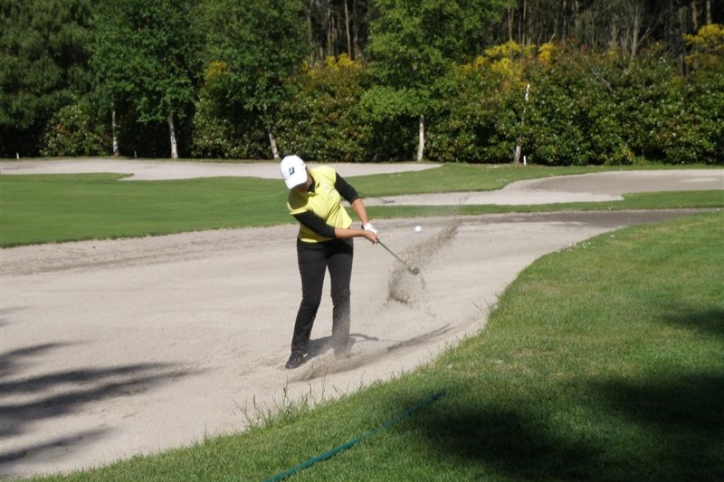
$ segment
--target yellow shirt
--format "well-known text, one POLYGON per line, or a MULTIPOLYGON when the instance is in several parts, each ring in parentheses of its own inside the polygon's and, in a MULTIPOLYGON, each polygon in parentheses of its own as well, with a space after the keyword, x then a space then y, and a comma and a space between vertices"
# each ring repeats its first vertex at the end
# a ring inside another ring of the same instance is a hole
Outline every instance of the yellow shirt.
MULTIPOLYGON (((352 219, 342 205, 343 198, 335 188, 336 172, 332 167, 321 166, 314 168, 310 168, 308 173, 312 176, 314 183, 314 191, 301 193, 293 189, 289 191, 287 203, 291 215, 295 215, 309 211, 321 218, 330 226, 334 228, 347 228, 352 224, 352 219)), ((300 223, 299 239, 304 242, 316 243, 333 239, 328 237, 321 236, 310 229, 305 225, 300 223)))

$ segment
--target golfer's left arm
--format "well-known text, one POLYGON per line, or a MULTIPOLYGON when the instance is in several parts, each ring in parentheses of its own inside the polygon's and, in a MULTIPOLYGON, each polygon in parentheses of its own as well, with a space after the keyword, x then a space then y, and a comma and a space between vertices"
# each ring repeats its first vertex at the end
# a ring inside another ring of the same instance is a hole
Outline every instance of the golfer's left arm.
POLYGON ((366 208, 361 198, 358 198, 352 202, 351 205, 352 208, 356 214, 362 225, 366 225, 370 223, 367 215, 366 208))
MULTIPOLYGON (((369 220, 364 203, 355 189, 338 174, 335 181, 335 188, 345 200, 347 200, 363 226, 369 225, 369 220)), ((359 236, 364 237, 375 243, 379 240, 377 233, 374 229, 370 229, 336 228, 335 233, 337 238, 355 237, 359 236)))

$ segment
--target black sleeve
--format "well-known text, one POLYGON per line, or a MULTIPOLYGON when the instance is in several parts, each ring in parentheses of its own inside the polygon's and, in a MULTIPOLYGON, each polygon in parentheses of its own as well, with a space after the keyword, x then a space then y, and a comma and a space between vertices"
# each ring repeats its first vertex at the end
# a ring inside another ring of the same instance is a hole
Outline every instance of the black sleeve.
POLYGON ((335 183, 335 188, 345 200, 351 204, 354 201, 359 198, 359 196, 356 190, 341 176, 337 173, 335 183))
POLYGON ((306 211, 295 215, 293 217, 317 234, 326 237, 335 238, 335 229, 331 226, 327 225, 322 218, 310 211, 306 211))

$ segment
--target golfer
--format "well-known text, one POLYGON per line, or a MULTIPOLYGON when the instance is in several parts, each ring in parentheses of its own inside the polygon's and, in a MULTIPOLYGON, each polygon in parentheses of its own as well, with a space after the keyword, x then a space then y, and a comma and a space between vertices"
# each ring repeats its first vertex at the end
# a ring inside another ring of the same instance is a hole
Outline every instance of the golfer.
POLYGON ((378 240, 377 232, 369 222, 364 204, 355 189, 330 167, 322 166, 308 169, 300 157, 291 154, 281 161, 281 174, 289 190, 287 204, 291 215, 299 221, 300 227, 296 243, 298 263, 302 287, 302 298, 296 318, 291 347, 291 355, 285 366, 289 369, 294 369, 304 363, 313 326, 321 300, 325 271, 329 270, 331 282, 331 296, 333 303, 333 317, 332 336, 335 357, 348 358, 351 346, 349 337, 350 323, 350 284, 353 259, 353 237, 363 237, 376 244, 378 240), (344 199, 349 203, 363 225, 361 229, 351 229, 352 220, 341 203, 344 199))

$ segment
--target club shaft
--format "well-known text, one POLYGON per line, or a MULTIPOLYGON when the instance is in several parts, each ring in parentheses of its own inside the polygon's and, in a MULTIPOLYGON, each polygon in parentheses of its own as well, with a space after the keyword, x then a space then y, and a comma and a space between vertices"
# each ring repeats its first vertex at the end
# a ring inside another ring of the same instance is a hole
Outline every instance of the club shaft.
POLYGON ((409 269, 407 270, 412 270, 413 268, 401 258, 390 249, 381 241, 378 240, 378 243, 386 250, 404 265, 409 269))

